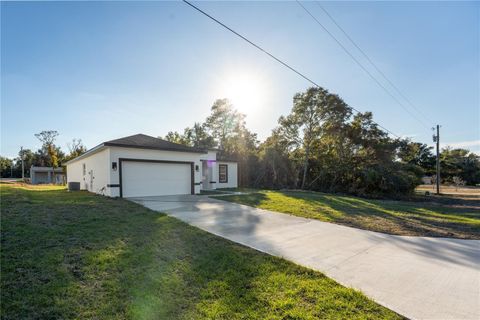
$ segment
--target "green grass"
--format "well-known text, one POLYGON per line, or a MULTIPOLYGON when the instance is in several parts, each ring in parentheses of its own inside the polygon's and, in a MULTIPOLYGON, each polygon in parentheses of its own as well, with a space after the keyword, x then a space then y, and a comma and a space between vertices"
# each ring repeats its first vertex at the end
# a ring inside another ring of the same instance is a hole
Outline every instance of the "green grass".
POLYGON ((83 192, 71 192, 52 186, 35 188, 1 184, 1 220, 2 224, 1 243, 1 319, 252 319, 397 319, 402 317, 366 298, 359 292, 342 286, 321 274, 281 259, 261 253, 207 233, 173 218, 163 215, 122 199, 112 199, 83 192))
POLYGON ((480 206, 445 205, 437 204, 431 202, 407 201, 372 200, 349 196, 336 195, 313 192, 275 191, 268 191, 256 190, 255 192, 245 195, 235 195, 218 197, 218 199, 234 202, 269 210, 350 226, 363 229, 399 235, 447 237, 470 239, 480 239, 480 206))

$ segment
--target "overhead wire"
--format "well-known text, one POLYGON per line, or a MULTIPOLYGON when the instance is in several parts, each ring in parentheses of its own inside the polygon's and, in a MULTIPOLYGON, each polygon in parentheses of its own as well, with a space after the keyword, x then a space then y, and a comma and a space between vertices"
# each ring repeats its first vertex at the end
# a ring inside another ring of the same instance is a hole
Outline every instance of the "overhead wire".
MULTIPOLYGON (((239 33, 206 12, 201 9, 190 2, 186 0, 181 0, 186 4, 226 29, 251 45, 279 63, 307 81, 312 84, 316 87, 321 88, 321 86, 317 83, 299 71, 271 53, 255 43, 239 33)), ((377 122, 372 120, 373 123, 382 129, 394 136, 400 138, 399 136, 377 122)), ((350 107, 358 113, 362 112, 351 106, 350 107)))
POLYGON ((392 98, 395 102, 413 118, 419 122, 423 126, 429 129, 431 128, 425 123, 421 120, 407 108, 404 105, 400 100, 396 97, 360 62, 331 32, 298 0, 296 0, 297 4, 325 31, 344 51, 372 80, 392 98))
POLYGON ((390 85, 407 103, 421 115, 426 119, 430 121, 431 118, 426 115, 422 110, 412 103, 410 99, 395 85, 377 65, 369 56, 352 38, 341 26, 332 15, 328 12, 324 6, 322 6, 318 0, 315 0, 315 2, 338 28, 345 36, 358 50, 375 69, 390 85))

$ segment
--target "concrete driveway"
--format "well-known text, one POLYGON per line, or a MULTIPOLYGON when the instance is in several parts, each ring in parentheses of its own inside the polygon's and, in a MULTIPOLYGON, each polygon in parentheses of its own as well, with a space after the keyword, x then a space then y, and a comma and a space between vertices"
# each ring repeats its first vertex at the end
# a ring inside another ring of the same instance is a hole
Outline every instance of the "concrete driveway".
POLYGON ((394 236, 347 227, 212 199, 205 196, 166 196, 130 199, 151 209, 163 212, 209 232, 267 253, 287 259, 296 263, 322 272, 344 285, 358 289, 379 303, 409 318, 418 319, 480 319, 480 240, 465 240, 437 238, 394 236))

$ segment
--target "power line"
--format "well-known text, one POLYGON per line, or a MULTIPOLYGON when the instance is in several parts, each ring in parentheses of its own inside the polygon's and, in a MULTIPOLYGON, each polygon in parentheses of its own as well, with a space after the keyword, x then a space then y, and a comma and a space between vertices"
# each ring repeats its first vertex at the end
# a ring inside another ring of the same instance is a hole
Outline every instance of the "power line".
MULTIPOLYGON (((296 69, 292 67, 285 62, 275 56, 258 45, 248 39, 244 36, 237 32, 220 21, 212 16, 186 0, 181 0, 185 3, 207 17, 223 27, 262 52, 278 62, 295 73, 315 86, 321 89, 321 86, 312 80, 296 69)), ((398 138, 401 138, 394 133, 378 123, 372 120, 373 123, 387 132, 398 138)), ((362 113, 354 107, 350 106, 352 109, 358 113, 362 113)))
POLYGON ((430 127, 417 117, 408 109, 404 106, 402 102, 397 99, 383 84, 374 77, 370 71, 363 66, 363 65, 330 31, 298 0, 296 0, 297 4, 301 6, 314 21, 333 39, 362 70, 367 73, 374 82, 381 88, 394 100, 412 117, 420 123, 426 128, 430 129, 430 127))
POLYGON ((430 118, 423 113, 421 109, 415 106, 410 100, 385 74, 359 46, 349 35, 337 22, 330 14, 325 8, 325 7, 320 4, 319 1, 315 0, 315 2, 325 13, 332 21, 342 32, 348 39, 362 54, 367 60, 375 69, 391 86, 407 103, 421 115, 426 119, 430 120, 430 118))

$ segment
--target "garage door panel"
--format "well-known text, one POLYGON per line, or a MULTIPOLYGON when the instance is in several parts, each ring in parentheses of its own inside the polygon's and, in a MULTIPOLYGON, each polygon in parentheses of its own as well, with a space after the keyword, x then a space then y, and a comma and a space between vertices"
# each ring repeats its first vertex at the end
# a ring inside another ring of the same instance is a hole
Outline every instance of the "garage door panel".
POLYGON ((122 164, 122 191, 123 197, 159 196, 162 195, 178 195, 191 193, 191 165, 182 163, 137 162, 129 161, 124 161, 122 164))

